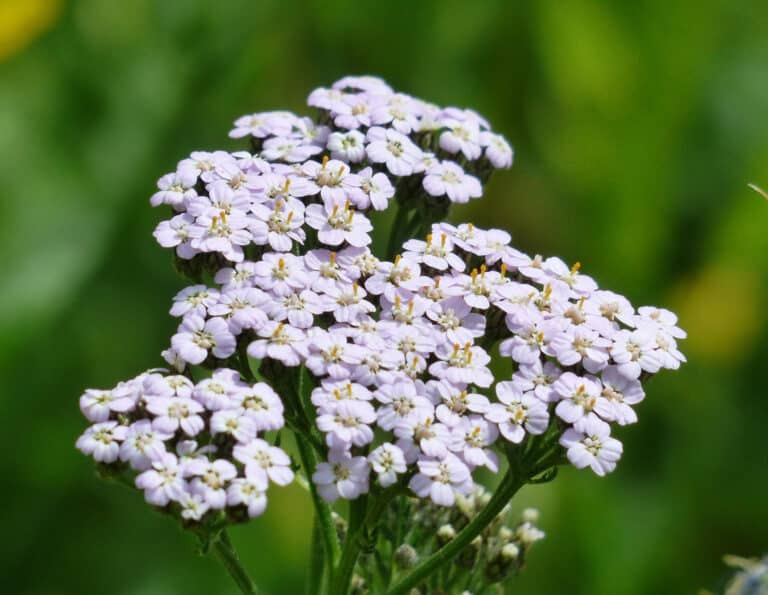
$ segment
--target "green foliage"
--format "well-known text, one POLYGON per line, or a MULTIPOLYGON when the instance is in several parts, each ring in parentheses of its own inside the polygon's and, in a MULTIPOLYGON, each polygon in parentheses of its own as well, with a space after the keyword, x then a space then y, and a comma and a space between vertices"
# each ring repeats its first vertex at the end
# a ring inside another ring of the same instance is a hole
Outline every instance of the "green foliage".
MULTIPOLYGON (((768 522, 765 429, 768 418, 762 362, 768 357, 765 299, 768 288, 768 205, 746 183, 768 187, 768 41, 764 29, 768 6, 756 0, 673 0, 630 3, 583 0, 572 2, 405 2, 190 0, 186 2, 76 0, 66 5, 52 29, 0 63, 0 208, 0 255, 5 266, 0 291, 0 412, 2 416, 0 590, 17 595, 149 595, 233 593, 228 578, 211 558, 194 558, 195 541, 162 515, 149 513, 138 494, 94 479, 91 465, 72 445, 84 426, 75 400, 87 383, 105 386, 157 364, 175 324, 164 312, 183 281, 169 273, 168 258, 150 236, 158 215, 147 205, 155 180, 193 149, 223 148, 231 120, 243 113, 287 106, 302 112, 306 90, 352 72, 380 74, 396 87, 442 103, 474 107, 514 144, 518 160, 512 171, 495 176, 484 199, 454 211, 452 218, 511 230, 520 249, 582 261, 586 272, 638 302, 668 305, 679 312, 691 338, 682 345, 691 362, 679 373, 661 376, 649 386, 649 399, 639 409, 640 425, 623 429, 627 455, 616 473, 604 479, 563 467, 558 481, 524 488, 519 499, 540 508, 547 539, 536 546, 515 585, 516 593, 584 595, 682 593, 719 582, 722 554, 756 555, 768 548, 768 522)), ((308 566, 311 511, 306 492, 296 486, 272 494, 268 515, 231 533, 243 561, 270 593, 299 593, 308 566)))

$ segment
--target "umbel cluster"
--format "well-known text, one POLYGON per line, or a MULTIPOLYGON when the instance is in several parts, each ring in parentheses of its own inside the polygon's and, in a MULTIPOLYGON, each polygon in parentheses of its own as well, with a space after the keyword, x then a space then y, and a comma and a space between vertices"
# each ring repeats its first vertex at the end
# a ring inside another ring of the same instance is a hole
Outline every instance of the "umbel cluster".
POLYGON ((173 250, 177 267, 194 282, 174 296, 170 312, 180 323, 162 355, 168 367, 150 370, 109 390, 86 390, 79 403, 90 424, 76 445, 110 475, 123 477, 144 493, 147 502, 183 519, 187 525, 236 522, 264 513, 269 485, 305 481, 324 501, 353 500, 373 491, 394 490, 445 508, 478 496, 477 469, 498 473, 521 460, 530 474, 545 472, 566 461, 602 476, 614 469, 623 451, 612 430, 637 421, 635 407, 644 397, 643 382, 662 369, 677 369, 685 359, 676 343, 685 336, 672 312, 654 307, 635 308, 624 296, 601 288, 575 264, 554 257, 530 256, 513 247, 507 231, 444 222, 450 204, 478 198, 493 169, 511 167, 514 152, 474 110, 440 107, 398 92, 376 77, 348 77, 308 95, 317 119, 277 111, 239 117, 229 136, 249 142, 247 151, 194 152, 161 178, 150 202, 170 215, 153 232, 159 245, 173 250), (374 236, 389 238, 388 250, 377 254, 371 249, 374 236), (289 455, 295 442, 301 461, 289 455), (507 370, 500 378, 491 369, 507 370))

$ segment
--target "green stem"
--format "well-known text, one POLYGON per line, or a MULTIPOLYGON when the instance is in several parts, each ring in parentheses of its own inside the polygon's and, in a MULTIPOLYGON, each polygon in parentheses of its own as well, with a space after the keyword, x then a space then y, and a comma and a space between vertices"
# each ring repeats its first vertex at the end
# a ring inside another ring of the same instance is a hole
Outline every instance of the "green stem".
POLYGON ((213 552, 225 567, 231 577, 244 595, 257 595, 258 591, 244 567, 243 567, 226 531, 222 531, 213 544, 213 552))
POLYGON ((367 500, 367 496, 362 496, 350 502, 350 515, 348 528, 340 560, 333 577, 333 595, 347 595, 353 573, 361 547, 360 537, 365 528, 367 500))
POLYGON ((340 553, 340 548, 338 538, 332 516, 331 509, 328 503, 324 501, 317 491, 315 484, 311 479, 312 472, 317 467, 317 457, 309 443, 302 436, 296 435, 296 442, 303 467, 307 475, 309 487, 325 552, 325 558, 329 568, 334 568, 340 553))
POLYGON ((306 585, 306 595, 314 595, 321 592, 322 588, 324 564, 324 554, 322 536, 322 529, 316 516, 313 525, 311 548, 309 572, 306 585))
POLYGON ((525 482, 525 477, 517 466, 510 466, 490 501, 451 541, 419 564, 407 575, 399 581, 387 591, 385 595, 403 595, 421 583, 436 570, 456 557, 474 539, 488 526, 525 482))

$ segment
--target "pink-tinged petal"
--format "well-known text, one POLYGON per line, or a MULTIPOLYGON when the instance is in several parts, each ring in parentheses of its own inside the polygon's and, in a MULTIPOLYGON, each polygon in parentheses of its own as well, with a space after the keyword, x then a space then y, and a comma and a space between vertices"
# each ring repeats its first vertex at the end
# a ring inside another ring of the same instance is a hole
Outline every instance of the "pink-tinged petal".
POLYGON ((268 473, 270 479, 276 484, 281 486, 285 486, 291 483, 294 478, 294 473, 289 467, 277 466, 269 468, 268 473))
POLYGON ((436 504, 449 507, 455 503, 455 494, 453 490, 449 485, 439 482, 434 482, 430 489, 430 499, 436 504))

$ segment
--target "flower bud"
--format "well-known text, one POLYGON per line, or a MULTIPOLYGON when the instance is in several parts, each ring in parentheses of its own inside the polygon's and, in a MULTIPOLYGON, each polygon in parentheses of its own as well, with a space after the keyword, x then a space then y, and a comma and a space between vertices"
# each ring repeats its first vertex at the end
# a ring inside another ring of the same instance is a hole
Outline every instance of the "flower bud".
POLYGON ((471 569, 473 568, 478 557, 478 554, 483 544, 483 539, 478 535, 475 539, 473 539, 467 547, 463 549, 456 560, 456 564, 461 567, 467 569, 471 569))
POLYGON ((514 531, 507 526, 501 526, 498 531, 498 539, 505 543, 512 541, 514 537, 514 531))
POLYGON ((443 524, 438 530, 436 534, 437 539, 440 544, 443 545, 447 543, 455 537, 456 532, 452 525, 448 524, 443 524))
POLYGON ((397 566, 402 569, 409 569, 413 567, 418 563, 419 559, 418 553, 413 547, 408 544, 404 544, 396 549, 394 556, 397 566))
POLYGON ((517 530, 517 534, 520 541, 523 546, 528 546, 544 538, 545 537, 545 533, 530 523, 527 522, 520 525, 517 530))
POLYGON ((517 559, 520 553, 520 551, 517 545, 513 543, 508 543, 501 549, 501 555, 502 559, 508 562, 517 559))
POLYGON ((525 522, 536 523, 539 518, 539 511, 534 508, 527 508, 522 511, 522 520, 525 522))

